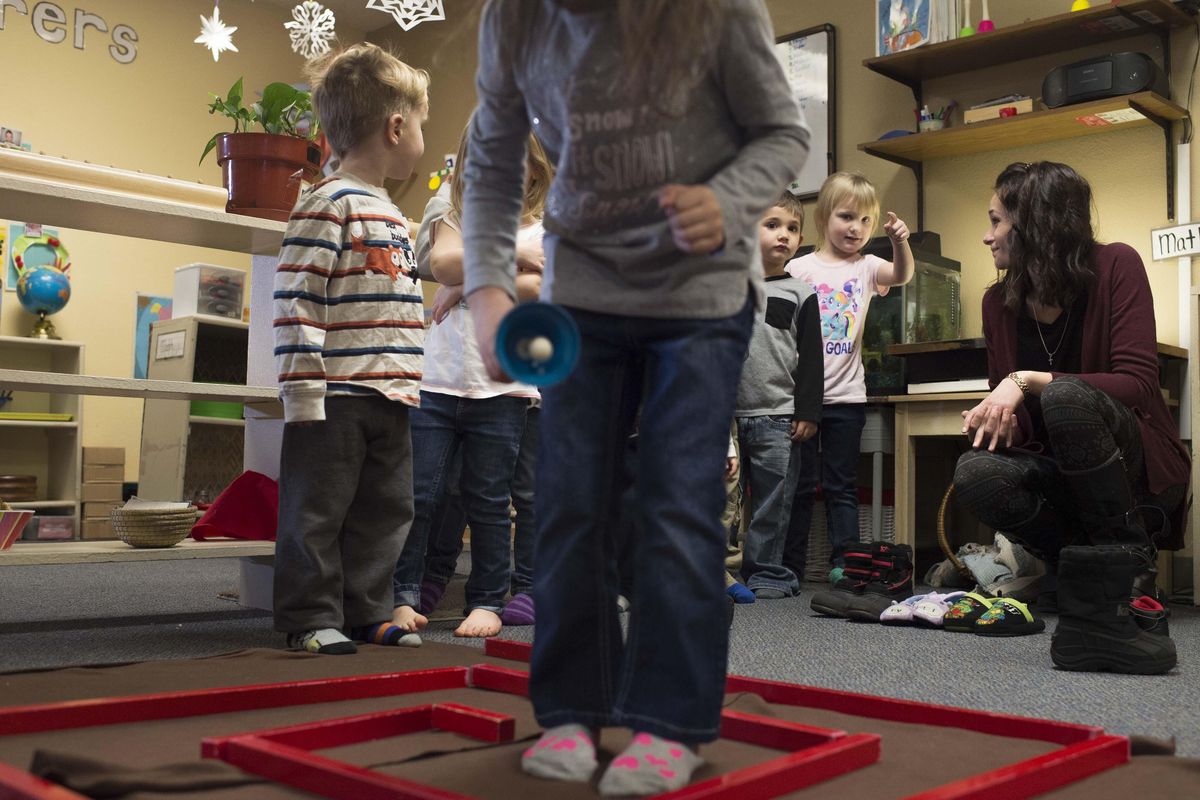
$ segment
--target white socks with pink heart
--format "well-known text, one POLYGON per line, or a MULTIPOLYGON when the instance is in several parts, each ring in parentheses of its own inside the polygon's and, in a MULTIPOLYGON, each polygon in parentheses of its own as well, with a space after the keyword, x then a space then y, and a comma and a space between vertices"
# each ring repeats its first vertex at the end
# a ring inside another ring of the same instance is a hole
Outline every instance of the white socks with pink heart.
POLYGON ((584 725, 568 724, 555 727, 544 732, 538 742, 523 754, 521 764, 524 771, 534 776, 553 780, 583 782, 589 781, 597 766, 596 752, 593 735, 584 725))
POLYGON ((679 789, 688 784, 693 772, 704 762, 695 752, 685 745, 646 733, 636 733, 628 747, 611 763, 599 782, 599 792, 605 796, 646 796, 679 789))

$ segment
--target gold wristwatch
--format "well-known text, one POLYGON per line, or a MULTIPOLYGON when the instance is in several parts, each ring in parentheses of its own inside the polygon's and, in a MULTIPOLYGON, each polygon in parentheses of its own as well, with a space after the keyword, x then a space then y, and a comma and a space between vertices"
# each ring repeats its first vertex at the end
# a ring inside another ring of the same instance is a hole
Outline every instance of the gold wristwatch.
POLYGON ((1013 381, 1021 391, 1023 395, 1028 395, 1030 391, 1030 388, 1028 384, 1020 375, 1016 370, 1007 375, 1007 378, 1013 381))

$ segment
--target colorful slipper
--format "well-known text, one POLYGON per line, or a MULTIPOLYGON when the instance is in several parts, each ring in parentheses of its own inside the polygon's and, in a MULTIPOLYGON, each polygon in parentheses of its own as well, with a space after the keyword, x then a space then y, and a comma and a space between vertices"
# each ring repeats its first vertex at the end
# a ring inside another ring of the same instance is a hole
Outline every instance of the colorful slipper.
POLYGON ((941 594, 937 593, 931 593, 915 606, 912 612, 912 619, 914 623, 935 627, 942 627, 944 618, 951 606, 966 594, 963 590, 941 594))
POLYGON ((957 600, 946 612, 943 617, 943 626, 946 631, 974 633, 974 625, 977 619, 990 609, 995 600, 974 592, 969 592, 957 600))
POLYGON ((991 607, 975 621, 974 633, 981 636, 992 636, 996 637, 1028 635, 1041 632, 1045 629, 1045 622, 1040 618, 1034 617, 1026 604, 1008 597, 995 598, 991 607))
POLYGON ((880 614, 879 621, 884 624, 893 625, 900 625, 912 623, 914 608, 929 595, 920 594, 892 604, 880 614))

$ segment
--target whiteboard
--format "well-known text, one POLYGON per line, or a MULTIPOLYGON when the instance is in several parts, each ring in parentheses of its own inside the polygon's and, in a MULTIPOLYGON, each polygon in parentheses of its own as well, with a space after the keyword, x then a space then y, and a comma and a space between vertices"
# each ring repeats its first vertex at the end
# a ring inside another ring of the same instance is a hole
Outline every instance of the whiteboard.
POLYGON ((809 154, 797 179, 788 188, 804 200, 815 198, 825 178, 836 170, 835 58, 835 33, 833 25, 825 24, 780 37, 775 46, 776 55, 782 66, 794 96, 799 104, 811 133, 809 154))

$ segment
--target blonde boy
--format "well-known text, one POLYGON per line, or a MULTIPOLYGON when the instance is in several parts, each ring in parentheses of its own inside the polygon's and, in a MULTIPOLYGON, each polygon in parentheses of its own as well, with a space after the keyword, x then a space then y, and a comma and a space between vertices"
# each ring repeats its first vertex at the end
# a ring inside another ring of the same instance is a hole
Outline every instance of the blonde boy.
POLYGON ((418 404, 423 352, 423 304, 405 220, 382 185, 385 178, 408 178, 424 149, 421 127, 428 115, 428 75, 401 62, 377 46, 363 42, 331 55, 315 67, 310 79, 320 124, 341 164, 338 172, 304 191, 290 218, 274 281, 275 353, 285 418, 280 471, 280 511, 274 587, 275 627, 288 635, 288 645, 323 654, 355 653, 354 638, 382 644, 419 645, 416 634, 392 625, 392 575, 413 517, 412 458, 407 408, 418 404))
POLYGON ((741 578, 758 599, 777 599, 798 594, 800 576, 785 566, 782 561, 792 500, 798 475, 799 443, 813 436, 820 420, 823 385, 819 310, 812 287, 786 274, 785 267, 801 244, 804 215, 800 201, 786 191, 760 221, 759 237, 766 281, 766 308, 756 321, 739 386, 735 414, 744 485, 749 487, 752 507, 745 539, 741 578))

